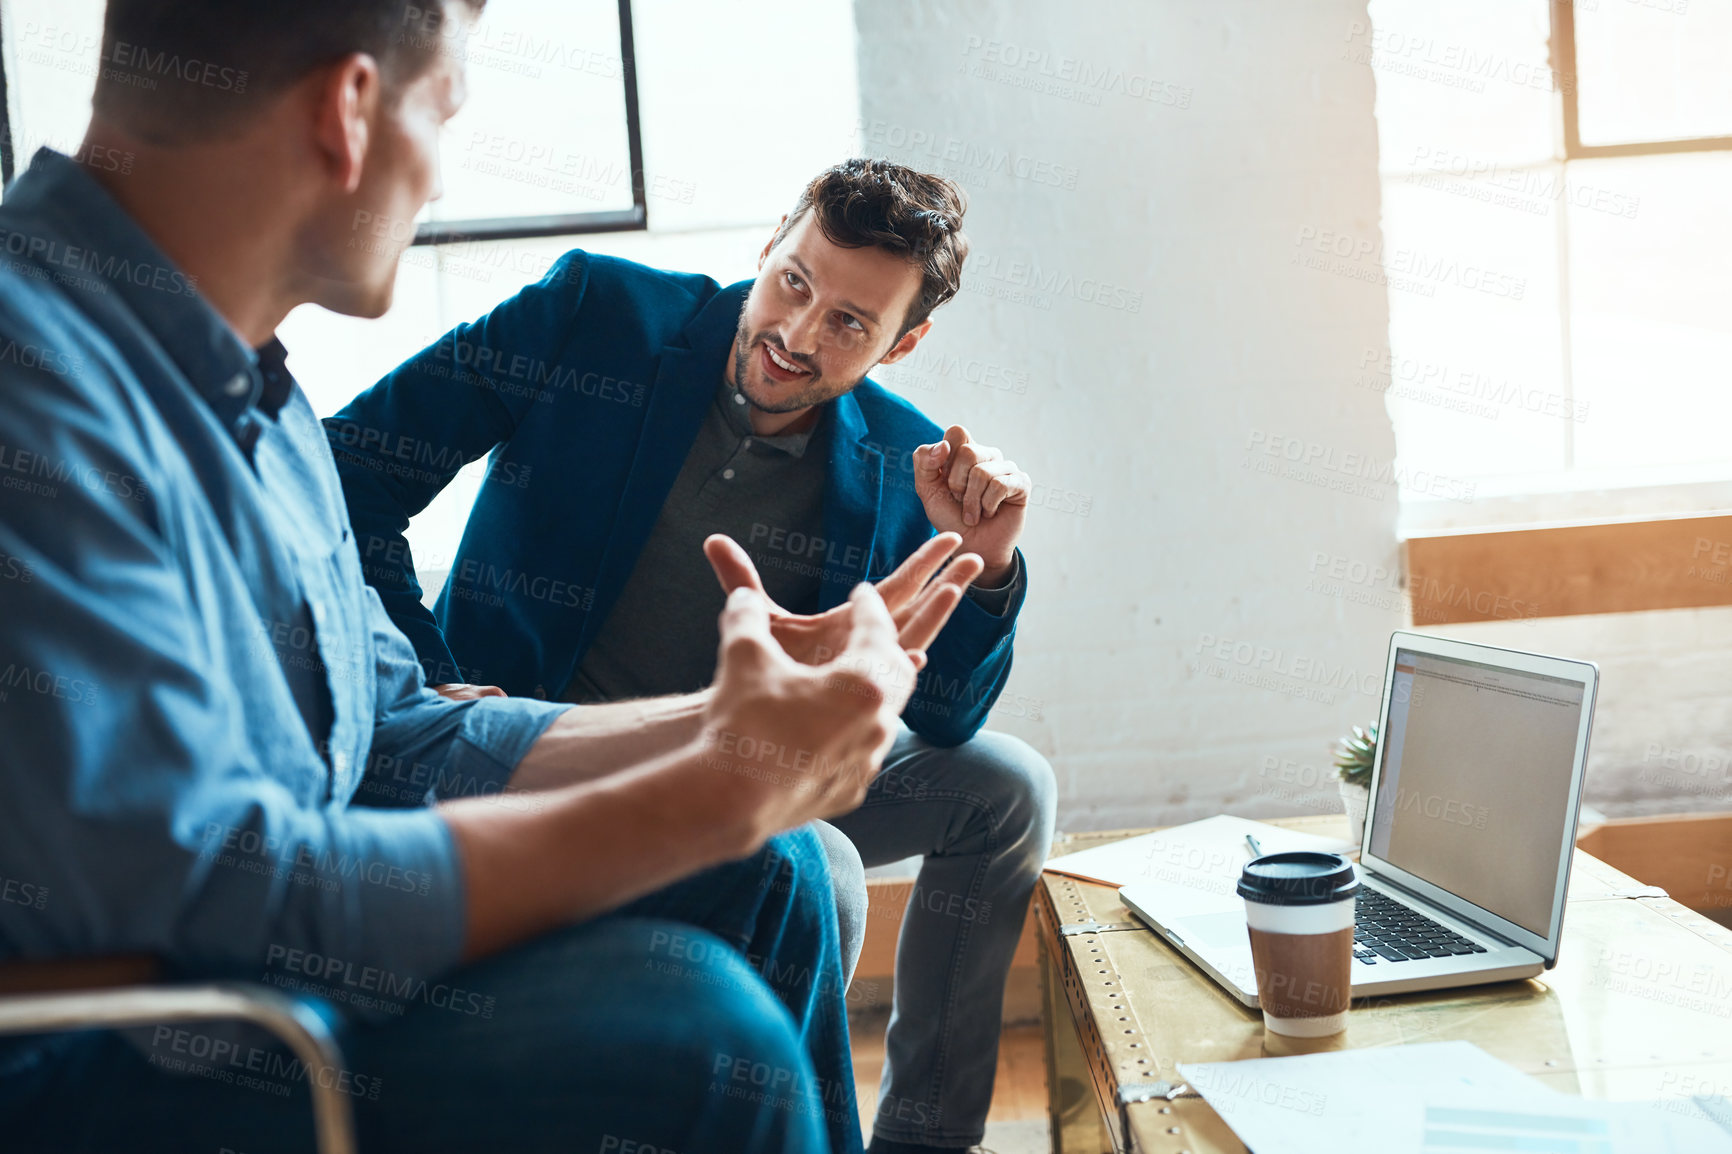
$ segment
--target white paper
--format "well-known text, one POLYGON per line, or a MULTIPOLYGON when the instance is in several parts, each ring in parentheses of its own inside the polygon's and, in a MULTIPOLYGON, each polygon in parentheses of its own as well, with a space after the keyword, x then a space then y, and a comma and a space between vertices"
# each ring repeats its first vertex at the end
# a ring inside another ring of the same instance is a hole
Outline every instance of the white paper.
POLYGON ((1167 881, 1190 886, 1201 880, 1236 880, 1250 855, 1245 835, 1254 835, 1264 853, 1304 850, 1345 853, 1359 848, 1344 840, 1321 837, 1238 817, 1222 815, 1048 860, 1044 869, 1116 887, 1143 881, 1167 881))
POLYGON ((1695 1095, 1690 1098, 1691 1103, 1706 1117, 1718 1125, 1728 1136, 1732 1136, 1732 1101, 1721 1095, 1695 1095))
POLYGON ((1354 1149, 1386 1154, 1463 1154, 1467 1152, 1543 1150, 1557 1154, 1732 1154, 1732 1137, 1709 1120, 1695 1103, 1682 1098, 1652 1103, 1603 1102, 1557 1092, 1470 1044, 1461 1041, 1351 1050, 1223 1063, 1181 1063, 1177 1069, 1255 1154, 1335 1154, 1354 1149))
POLYGON ((1732 1138, 1702 1115, 1688 1098, 1656 1103, 1599 1101, 1548 1092, 1546 1096, 1498 1092, 1469 1094, 1458 1091, 1426 1094, 1415 1128, 1397 1132, 1397 1140, 1418 1141, 1412 1148, 1427 1154, 1457 1154, 1462 1151, 1541 1150, 1567 1154, 1732 1154, 1732 1138))
POLYGON ((1220 1063, 1181 1063, 1177 1070, 1202 1095, 1245 1144, 1259 1154, 1338 1154, 1360 1149, 1371 1154, 1403 1154, 1420 1150, 1422 1100, 1427 1093, 1524 1094, 1563 1097, 1469 1043, 1452 1041, 1220 1063), (1391 1139, 1406 1133, 1406 1145, 1391 1139))

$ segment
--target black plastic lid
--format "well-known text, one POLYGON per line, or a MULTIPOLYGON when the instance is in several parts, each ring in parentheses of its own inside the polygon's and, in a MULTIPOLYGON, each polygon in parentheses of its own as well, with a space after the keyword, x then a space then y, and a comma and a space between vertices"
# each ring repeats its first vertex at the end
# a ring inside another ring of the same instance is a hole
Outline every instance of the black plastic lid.
POLYGON ((1352 863, 1339 854, 1310 851, 1292 851, 1261 856, 1245 864, 1236 892, 1246 899, 1266 904, 1293 906, 1326 904, 1350 898, 1358 892, 1360 884, 1352 863))

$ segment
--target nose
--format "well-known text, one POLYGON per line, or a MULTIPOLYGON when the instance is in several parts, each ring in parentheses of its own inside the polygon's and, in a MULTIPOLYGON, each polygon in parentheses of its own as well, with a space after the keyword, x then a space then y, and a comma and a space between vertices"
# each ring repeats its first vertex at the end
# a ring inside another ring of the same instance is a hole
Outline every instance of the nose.
POLYGON ((784 344, 790 353, 806 356, 814 356, 818 351, 822 320, 822 310, 812 303, 797 311, 791 316, 783 334, 784 344))

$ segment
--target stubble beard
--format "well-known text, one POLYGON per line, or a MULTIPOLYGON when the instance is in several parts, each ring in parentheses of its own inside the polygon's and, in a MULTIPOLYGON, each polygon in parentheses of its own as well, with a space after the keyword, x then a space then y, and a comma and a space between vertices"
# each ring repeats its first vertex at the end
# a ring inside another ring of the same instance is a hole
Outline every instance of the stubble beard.
POLYGON ((864 377, 859 378, 840 390, 833 390, 824 386, 821 372, 816 371, 800 392, 784 397, 759 395, 764 392, 751 375, 754 360, 753 349, 768 337, 767 331, 754 337, 748 330, 745 313, 743 308, 733 348, 734 384, 754 408, 767 413, 788 413, 810 408, 824 403, 855 388, 864 377))

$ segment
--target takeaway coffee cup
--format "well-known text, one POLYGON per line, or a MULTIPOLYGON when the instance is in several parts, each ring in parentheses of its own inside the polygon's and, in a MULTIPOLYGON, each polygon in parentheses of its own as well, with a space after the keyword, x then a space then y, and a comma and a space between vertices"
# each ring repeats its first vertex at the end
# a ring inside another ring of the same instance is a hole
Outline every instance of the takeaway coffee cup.
POLYGON ((1355 902, 1360 885, 1354 866, 1339 854, 1298 851, 1261 856, 1245 864, 1236 892, 1245 899, 1258 995, 1267 1030, 1281 1035, 1318 1038, 1345 1030, 1350 999, 1350 974, 1355 902))

